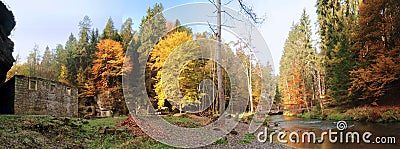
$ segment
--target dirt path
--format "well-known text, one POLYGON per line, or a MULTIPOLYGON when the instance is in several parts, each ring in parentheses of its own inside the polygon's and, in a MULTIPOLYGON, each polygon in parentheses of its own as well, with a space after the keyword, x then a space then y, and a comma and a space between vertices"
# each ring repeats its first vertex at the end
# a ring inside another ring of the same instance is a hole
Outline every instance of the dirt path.
MULTIPOLYGON (((229 148, 252 149, 262 149, 267 148, 267 149, 271 148, 275 149, 279 148, 280 149, 285 149, 287 148, 292 149, 293 147, 278 143, 271 143, 267 141, 263 143, 258 141, 257 138, 254 138, 250 139, 245 136, 247 133, 249 126, 249 124, 247 124, 240 122, 234 129, 237 133, 238 134, 233 134, 231 133, 227 135, 227 144, 218 144, 214 143, 203 148, 209 149, 210 148, 222 148, 220 149, 229 148), (249 142, 244 143, 243 139, 244 140, 248 140, 249 142)), ((257 136, 257 133, 260 132, 263 127, 261 127, 255 132, 254 136, 257 136)))

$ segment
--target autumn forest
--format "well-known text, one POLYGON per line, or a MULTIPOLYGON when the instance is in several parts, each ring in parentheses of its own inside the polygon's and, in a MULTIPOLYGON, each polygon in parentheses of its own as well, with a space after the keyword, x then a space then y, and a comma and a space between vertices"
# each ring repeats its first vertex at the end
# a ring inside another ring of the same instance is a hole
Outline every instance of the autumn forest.
MULTIPOLYGON (((395 117, 383 118, 384 113, 400 103, 398 97, 400 89, 400 1, 396 0, 317 0, 316 4, 317 12, 308 12, 304 10, 299 20, 294 22, 288 35, 284 46, 278 75, 274 74, 271 69, 252 63, 251 55, 248 51, 249 47, 239 41, 224 44, 240 58, 246 68, 249 92, 247 111, 254 112, 261 97, 262 76, 258 75, 265 68, 269 74, 269 82, 275 82, 274 86, 272 107, 276 109, 282 109, 285 115, 294 115, 311 118, 334 119, 357 119, 358 108, 365 107, 372 110, 366 115, 379 115, 374 118, 364 120, 379 121, 399 120, 395 117), (317 39, 312 39, 311 24, 318 24, 317 39), (318 18, 317 22, 311 22, 308 13, 317 13, 318 18)), ((170 100, 166 101, 166 93, 171 86, 162 86, 162 68, 169 55, 179 46, 197 38, 216 39, 215 33, 211 32, 196 33, 189 27, 181 26, 179 20, 167 20, 159 15, 153 28, 145 27, 144 23, 164 10, 162 4, 157 4, 147 10, 147 14, 142 18, 138 32, 132 29, 133 19, 127 18, 121 27, 114 26, 113 19, 109 18, 104 29, 100 30, 92 27, 90 16, 86 16, 78 23, 79 35, 70 34, 65 44, 60 44, 55 47, 45 47, 44 52, 39 53, 41 47, 46 45, 35 45, 24 63, 19 62, 19 57, 7 75, 8 79, 15 75, 33 76, 61 82, 75 86, 79 89, 79 107, 80 117, 93 116, 93 111, 88 111, 88 107, 105 108, 112 110, 115 115, 127 115, 129 111, 125 103, 123 91, 122 78, 125 71, 136 71, 134 70, 124 70, 123 65, 127 59, 134 61, 134 57, 126 56, 126 52, 129 48, 136 49, 139 53, 148 49, 153 49, 147 62, 146 75, 146 89, 154 108, 160 110, 167 106, 170 111, 181 111, 185 107, 197 107, 201 109, 206 105, 206 101, 200 100, 204 94, 200 93, 198 88, 203 79, 213 80, 216 85, 216 63, 207 59, 198 59, 186 64, 179 77, 180 90, 183 94, 185 102, 170 100), (158 39, 154 39, 166 31, 167 35, 158 39)), ((225 91, 224 95, 229 102, 230 89, 228 73, 222 72, 225 91)), ((208 107, 205 114, 218 114, 218 102, 208 107)), ((194 48, 199 45, 186 45, 194 48)))

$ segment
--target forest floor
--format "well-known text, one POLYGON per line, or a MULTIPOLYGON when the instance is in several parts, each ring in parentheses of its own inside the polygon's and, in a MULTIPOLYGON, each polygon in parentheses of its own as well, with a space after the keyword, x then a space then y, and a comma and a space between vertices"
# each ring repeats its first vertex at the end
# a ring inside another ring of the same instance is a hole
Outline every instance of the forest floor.
MULTIPOLYGON (((7 148, 174 148, 156 141, 143 133, 138 127, 131 127, 135 124, 127 124, 127 117, 123 117, 86 119, 59 117, 41 116, 0 115, 0 146, 7 148)), ((236 133, 231 133, 214 143, 202 148, 292 148, 278 143, 270 143, 268 142, 262 143, 257 140, 254 134, 247 134, 248 124, 241 122, 235 128, 236 133)), ((180 115, 178 116, 164 116, 164 119, 171 123, 179 126, 192 128, 202 126, 210 123, 210 119, 201 117, 180 115)))

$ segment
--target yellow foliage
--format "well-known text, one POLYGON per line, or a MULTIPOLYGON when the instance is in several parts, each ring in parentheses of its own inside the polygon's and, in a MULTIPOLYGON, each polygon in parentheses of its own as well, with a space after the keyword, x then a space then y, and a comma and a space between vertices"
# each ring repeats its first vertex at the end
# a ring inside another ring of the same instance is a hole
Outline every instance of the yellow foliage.
POLYGON ((151 66, 154 71, 157 71, 157 75, 155 79, 157 83, 154 85, 155 91, 157 95, 155 98, 158 99, 158 108, 160 108, 164 106, 164 102, 166 98, 162 88, 161 72, 160 70, 169 56, 176 48, 185 43, 192 40, 192 36, 185 32, 175 32, 171 34, 170 34, 165 38, 160 40, 157 45, 156 44, 151 52, 151 55, 150 60, 154 62, 151 66))

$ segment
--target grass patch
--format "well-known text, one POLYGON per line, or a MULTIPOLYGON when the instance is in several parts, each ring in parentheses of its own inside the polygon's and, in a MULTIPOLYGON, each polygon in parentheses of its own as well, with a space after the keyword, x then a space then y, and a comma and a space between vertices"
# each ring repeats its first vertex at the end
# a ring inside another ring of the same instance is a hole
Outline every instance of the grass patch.
MULTIPOLYGON (((344 110, 339 109, 337 108, 325 109, 325 114, 327 115, 326 119, 331 120, 353 120, 357 121, 374 122, 396 122, 400 121, 400 107, 392 106, 381 106, 377 107, 365 106, 361 106, 363 107, 358 107, 350 109, 344 110)), ((321 115, 319 112, 313 111, 311 112, 305 113, 300 116, 302 118, 310 119, 312 118, 321 119, 321 115)))
POLYGON ((245 137, 250 140, 256 139, 256 136, 253 134, 244 134, 245 137))
POLYGON ((87 120, 75 118, 59 118, 47 116, 27 116, 9 115, 11 116, 2 115, 0 118, 0 146, 7 148, 172 148, 170 147, 158 142, 146 136, 135 136, 130 129, 123 127, 117 125, 128 117, 103 118, 87 120))
POLYGON ((201 125, 203 121, 201 120, 199 121, 189 117, 185 114, 178 116, 163 116, 163 117, 166 121, 170 123, 181 127, 192 128, 197 128, 201 127, 201 125))
POLYGON ((250 144, 252 142, 246 139, 238 139, 238 143, 245 144, 250 144))
POLYGON ((226 137, 224 137, 222 138, 217 140, 215 143, 220 145, 224 145, 228 144, 228 141, 226 137))
POLYGON ((306 112, 302 114, 298 115, 298 117, 306 119, 321 119, 321 113, 318 111, 309 111, 311 112, 306 112))
POLYGON ((400 107, 391 106, 383 107, 375 107, 365 106, 363 107, 359 107, 351 109, 345 112, 344 115, 352 118, 352 120, 360 121, 375 122, 391 122, 400 121, 400 107))

